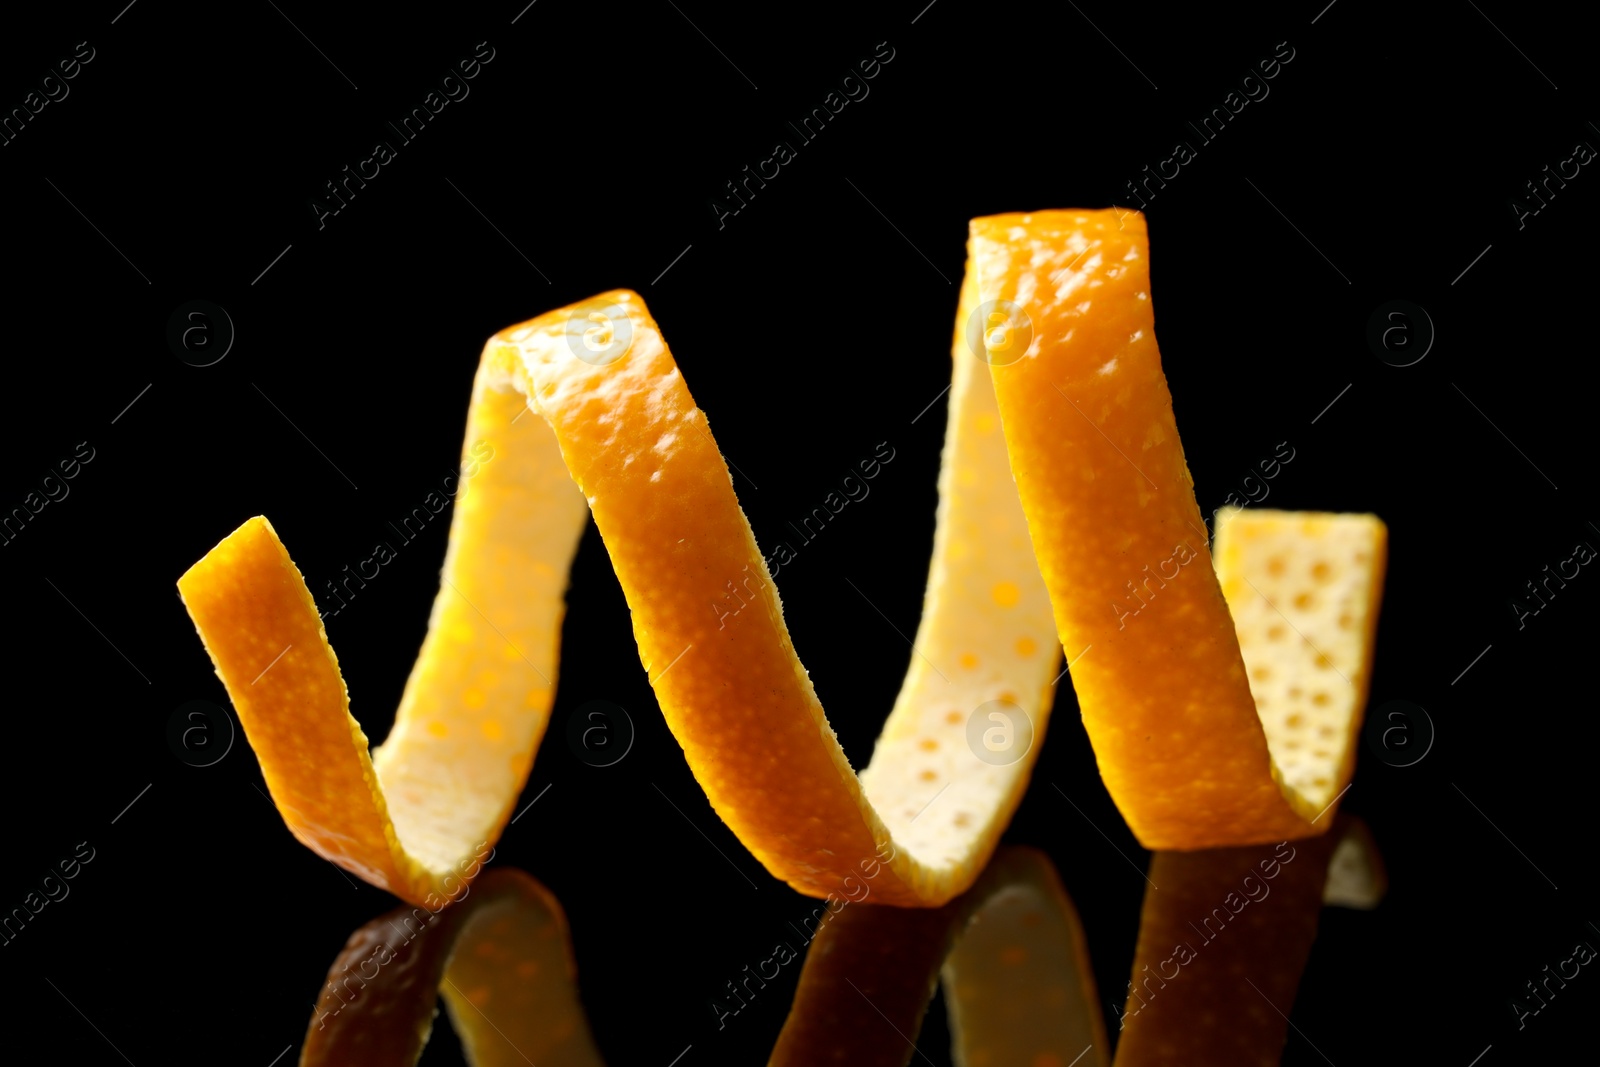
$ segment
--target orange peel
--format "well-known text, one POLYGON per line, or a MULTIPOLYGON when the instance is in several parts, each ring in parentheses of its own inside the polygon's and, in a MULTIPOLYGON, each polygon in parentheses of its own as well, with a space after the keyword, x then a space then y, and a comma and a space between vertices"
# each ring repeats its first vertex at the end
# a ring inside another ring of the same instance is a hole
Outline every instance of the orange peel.
POLYGON ((615 290, 502 331, 487 343, 476 378, 465 440, 487 446, 493 459, 463 474, 439 596, 390 737, 370 758, 310 592, 270 524, 258 516, 234 531, 179 579, 180 593, 231 697, 280 812, 293 833, 317 853, 412 902, 448 900, 474 849, 496 840, 522 787, 550 710, 565 578, 589 505, 629 604, 639 652, 669 726, 716 811, 770 872, 808 896, 844 895, 871 865, 876 903, 939 907, 972 884, 1021 797, 1045 729, 1058 665, 1048 601, 1009 474, 991 386, 977 361, 958 358, 964 339, 958 330, 936 538, 924 613, 908 675, 868 767, 857 778, 833 734, 783 621, 779 598, 706 423, 644 302, 633 292, 615 290), (755 602, 729 622, 713 606, 736 579, 755 602))
POLYGON ((625 289, 602 294, 500 332, 486 344, 474 384, 459 493, 439 595, 388 741, 370 753, 309 590, 269 522, 259 516, 238 528, 180 578, 179 588, 292 833, 321 855, 412 902, 447 903, 476 872, 473 851, 497 840, 522 789, 551 710, 566 574, 589 509, 631 609, 635 640, 667 723, 715 811, 770 872, 810 897, 840 896, 885 853, 874 902, 938 908, 972 885, 1021 798, 1047 726, 1061 642, 1071 654, 1084 719, 1110 794, 1147 848, 1188 849, 1305 837, 1326 829, 1349 775, 1366 687, 1384 557, 1384 526, 1373 517, 1243 513, 1220 526, 1214 573, 1153 338, 1144 221, 1136 213, 1048 212, 975 220, 958 315, 936 534, 922 619, 904 683, 868 765, 858 777, 839 746, 783 622, 781 602, 706 423, 643 300, 625 289), (981 331, 988 368, 968 356, 968 324, 995 305, 1015 308, 1032 328, 1027 345, 1006 328, 981 331), (733 582, 752 600, 731 622, 717 605, 733 582), (1107 604, 1130 591, 1158 623, 1107 604), (1349 691, 1313 689, 1334 673, 1349 691), (1321 581, 1305 602, 1294 582, 1321 581), (1313 573, 1280 575, 1282 559, 1313 573), (1153 609, 1131 587, 1161 594, 1153 609))
POLYGON ((1131 829, 1146 848, 1179 851, 1310 837, 1328 828, 1350 775, 1366 696, 1386 550, 1385 527, 1374 516, 1242 511, 1219 512, 1215 570, 1155 340, 1146 223, 1140 213, 1111 209, 999 215, 972 220, 969 246, 988 320, 984 338, 1010 459, 1062 643, 1076 657, 1072 678, 1103 780, 1131 829))

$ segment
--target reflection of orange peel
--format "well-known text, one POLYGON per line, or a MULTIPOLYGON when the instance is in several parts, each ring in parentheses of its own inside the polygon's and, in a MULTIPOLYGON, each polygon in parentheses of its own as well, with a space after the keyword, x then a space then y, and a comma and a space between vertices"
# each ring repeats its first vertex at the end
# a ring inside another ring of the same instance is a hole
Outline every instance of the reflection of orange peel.
MULTIPOLYGON (((1142 218, 1117 235, 1106 212, 1078 235, 1044 232, 1038 253, 1093 245, 1077 270, 1106 312, 1033 305, 1028 272, 1007 265, 1028 250, 1029 223, 979 220, 961 302, 933 559, 915 655, 870 764, 857 778, 835 738, 783 622, 779 599, 714 442, 656 325, 635 293, 616 290, 500 332, 484 347, 465 439, 493 445, 495 461, 462 478, 439 597, 388 741, 370 757, 309 590, 265 518, 248 520, 180 578, 179 589, 233 701, 280 811, 294 834, 320 854, 415 903, 449 897, 449 881, 478 843, 499 838, 550 716, 565 579, 589 504, 632 612, 635 637, 664 715, 715 810, 770 871, 809 896, 847 896, 858 858, 894 849, 874 887, 875 903, 939 907, 971 885, 1020 800, 1045 730, 1057 666, 1056 623, 1072 654, 1093 643, 1081 695, 1104 778, 1145 843, 1184 848, 1318 833, 1299 813, 1318 793, 1279 790, 1214 575, 1187 567, 1152 613, 1119 633, 1085 620, 1135 560, 1165 560, 1188 519, 1199 522, 1149 328, 1142 218), (1001 406, 982 363, 964 353, 980 277, 1044 325, 1084 336, 993 371, 1001 406), (1152 495, 1093 451, 1115 433, 1167 489, 1152 495), (761 576, 751 609, 726 623, 722 591, 747 572, 761 576), (1081 368, 1089 338, 1129 364, 1123 377, 1081 368), (1085 428, 1054 389, 1057 372, 1105 430, 1085 428)), ((1351 602, 1353 652, 1339 665, 1354 684, 1332 702, 1353 730, 1374 614, 1376 571, 1337 559, 1327 592, 1351 602)), ((1240 518, 1227 529, 1258 530, 1298 565, 1342 531, 1382 529, 1373 520, 1240 518)), ((1250 552, 1239 571, 1272 596, 1250 552)), ((1347 738, 1339 737, 1333 776, 1348 775, 1347 738)), ((1240 636, 1273 641, 1269 625, 1241 624, 1240 636)))
MULTIPOLYGON (((823 923, 809 949, 787 1020, 769 1062, 783 1067, 847 1061, 865 1067, 905 1065, 942 969, 957 1064, 1069 1064, 1103 1067, 1109 1060, 1104 1024, 1078 916, 1047 857, 1031 848, 1004 848, 996 855, 972 890, 939 909, 847 908, 823 923)), ((356 1063, 377 1067, 415 1063, 429 1037, 436 999, 441 993, 470 1062, 485 1067, 535 1062, 542 1067, 597 1067, 601 1064, 580 1005, 566 924, 559 903, 541 884, 519 870, 499 869, 486 873, 463 903, 431 917, 421 909, 400 908, 356 930, 329 970, 302 1048, 301 1067, 328 1067, 356 1063)))
POLYGON ((1183 565, 1209 550, 1154 337, 1146 224, 1141 214, 1114 210, 1001 215, 973 220, 970 245, 984 305, 1006 308, 1005 325, 986 334, 994 383, 1015 478, 1062 642, 1070 653, 1090 649, 1073 669, 1073 682, 1103 778, 1131 829, 1148 849, 1195 849, 1303 838, 1326 830, 1351 772, 1366 692, 1386 550, 1384 525, 1373 516, 1223 510, 1217 517, 1216 567, 1183 565), (1011 333, 1025 329, 1030 347, 1018 354, 1011 333))
MULTIPOLYGON (((914 1059, 923 1016, 942 976, 955 1062, 960 1065, 1045 1064, 1105 1067, 1110 1050, 1081 923, 1050 861, 1034 848, 1001 847, 971 890, 939 909, 844 909, 821 924, 808 950, 790 1012, 768 1063, 776 1067, 849 1061, 862 1067, 902 1067, 914 1059)), ((597 1067, 601 1064, 579 999, 568 931, 561 905, 543 885, 521 871, 501 868, 484 874, 463 904, 435 914, 402 907, 355 930, 330 968, 309 1025, 300 1061, 302 1067, 360 1064, 382 1067, 415 1063, 431 1033, 435 1002, 441 993, 470 1062, 485 1067, 535 1062, 545 1067, 597 1067)), ((1332 901, 1331 836, 1276 851, 1263 847, 1157 854, 1150 871, 1163 888, 1146 897, 1130 996, 1117 1049, 1118 1065, 1276 1063, 1287 1027, 1265 998, 1288 1010, 1311 944, 1321 902, 1332 901), (1173 960, 1175 943, 1192 946, 1182 964, 1173 960)), ((1344 825, 1337 847, 1360 857, 1344 880, 1347 890, 1371 899, 1380 862, 1364 826, 1344 825)))
POLYGON ((1387 876, 1380 852, 1365 822, 1355 817, 1348 817, 1328 864, 1328 872, 1323 899, 1326 905, 1369 911, 1377 906, 1387 891, 1387 876))
POLYGON ((911 1063, 925 1010, 942 976, 955 1063, 975 1067, 1004 1064, 1103 1067, 1110 1059, 1102 1012, 1078 915, 1047 856, 1031 848, 1000 848, 973 888, 941 909, 846 909, 825 924, 809 948, 791 1010, 769 1063, 776 1067, 844 1063, 876 1067, 911 1063))
POLYGON ((314 1011, 301 1054, 300 1067, 407 1067, 416 1063, 431 1033, 437 998, 443 995, 454 1028, 474 1066, 499 1067, 536 1063, 543 1067, 602 1067, 577 993, 575 967, 564 913, 555 897, 532 877, 511 868, 486 872, 463 903, 432 915, 420 908, 400 908, 355 930, 331 967, 314 1011))
POLYGON ((1313 944, 1323 904, 1353 903, 1371 908, 1382 893, 1381 861, 1364 823, 1342 816, 1337 831, 1310 840, 1189 852, 1157 852, 1152 858, 1149 877, 1154 886, 1145 896, 1136 953, 1117 1046, 1116 1067, 1191 1067, 1216 1064, 1231 1067, 1270 1067, 1280 1062, 1292 1005, 1313 944))

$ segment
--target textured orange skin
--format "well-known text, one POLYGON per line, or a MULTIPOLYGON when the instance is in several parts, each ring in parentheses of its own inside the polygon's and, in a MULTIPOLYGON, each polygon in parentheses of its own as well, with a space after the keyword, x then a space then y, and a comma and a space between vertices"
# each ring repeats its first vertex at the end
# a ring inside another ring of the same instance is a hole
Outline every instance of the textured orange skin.
POLYGON ((178 584, 186 606, 200 630, 254 749, 262 755, 263 773, 281 814, 297 839, 372 883, 419 903, 432 888, 424 874, 403 862, 369 756, 366 739, 348 713, 348 700, 333 649, 328 645, 314 601, 268 522, 260 517, 247 522, 187 571, 178 584), (337 708, 341 715, 305 715, 305 709, 337 708), (288 647, 265 675, 261 671, 288 647))
MULTIPOLYGON (((416 903, 447 897, 477 872, 457 863, 480 834, 491 843, 504 827, 548 717, 565 569, 582 522, 567 474, 587 500, 631 608, 636 642, 669 726, 715 810, 771 872, 806 895, 847 897, 876 861, 873 902, 936 908, 971 886, 1021 796, 1033 755, 986 803, 955 856, 929 865, 898 848, 840 749, 784 626, 777 592, 735 496, 728 470, 654 322, 636 294, 618 289, 499 332, 483 350, 468 431, 508 439, 526 401, 544 419, 542 445, 518 446, 486 476, 474 520, 455 515, 445 583, 478 617, 441 591, 430 632, 384 754, 369 756, 309 592, 265 519, 246 522, 178 583, 292 832, 320 854, 416 903), (625 358, 601 364, 578 356, 572 325, 609 319, 632 336, 625 358), (747 572, 759 587, 733 627, 706 609, 712 594, 747 572), (478 616, 505 642, 511 666, 485 665, 478 616), (541 671, 495 623, 535 604, 512 631, 547 668, 541 671), (257 692, 253 675, 271 662, 271 683, 257 692), (512 724, 476 710, 485 705, 505 708, 512 724), (503 573, 541 575, 522 587, 503 573)), ((1334 804, 1313 825, 1277 783, 1200 520, 1153 338, 1143 220, 1134 213, 1050 212, 975 220, 971 248, 982 298, 1018 300, 1034 319, 1034 347, 1017 363, 991 368, 1007 450, 1059 634, 1068 650, 1091 649, 1073 673, 1106 785, 1141 841, 1150 847, 1195 848, 1305 837, 1327 827, 1334 804), (1169 558, 1181 542, 1196 556, 1164 588, 1157 615, 1123 628, 1111 606, 1147 566, 1169 558)), ((1042 740, 1050 687, 1036 723, 1042 740)))
MULTIPOLYGON (((733 491, 729 471, 653 320, 637 295, 619 289, 501 331, 484 346, 467 435, 498 444, 492 467, 462 485, 474 495, 456 511, 440 600, 389 741, 370 757, 310 593, 266 519, 246 522, 182 577, 179 589, 236 708, 290 831, 319 854, 417 904, 446 899, 478 871, 456 861, 479 843, 498 839, 547 722, 565 569, 583 518, 578 512, 544 521, 576 484, 596 523, 631 609, 635 640, 667 722, 715 810, 770 872, 809 896, 851 898, 864 877, 872 879, 873 903, 937 908, 972 885, 1021 796, 1036 745, 988 810, 975 812, 958 856, 926 864, 896 845, 842 752, 784 626, 778 594, 733 491), (632 337, 624 358, 602 363, 581 358, 573 329, 607 314, 632 337), (749 572, 751 602, 729 626, 707 607, 730 579, 749 572), (544 421, 539 442, 515 444, 515 425, 522 395, 544 421), (538 608, 519 647, 495 623, 531 603, 538 608), (483 645, 504 640, 508 654, 495 661, 483 645)), ((1049 693, 1035 725, 1042 740, 1049 693)), ((1049 666, 1035 656, 1030 673, 1049 666)))
MULTIPOLYGON (((768 870, 809 896, 846 895, 845 882, 890 839, 846 761, 783 623, 777 593, 734 492, 730 474, 680 373, 637 294, 617 290, 503 331, 490 341, 484 356, 515 374, 528 367, 527 391, 554 430, 567 466, 587 500, 631 609, 635 639, 667 722, 714 809, 768 870), (628 307, 636 337, 627 357, 602 368, 566 357, 562 332, 573 313, 609 305, 628 307), (747 568, 759 577, 759 611, 746 609, 735 625, 719 628, 707 595, 747 568)), ((881 872, 873 890, 879 902, 915 906, 939 905, 967 886, 913 886, 910 859, 901 854, 881 872)))
POLYGON ((1300 838, 1324 832, 1335 813, 1330 809, 1314 825, 1292 807, 1275 778, 1229 612, 1211 560, 1154 335, 1146 222, 1138 212, 1111 210, 996 215, 972 221, 971 240, 983 300, 1011 300, 1031 318, 1033 346, 1021 360, 991 368, 1013 470, 1063 645, 1070 653, 1093 646, 1072 669, 1073 681, 1102 776, 1134 834, 1149 849, 1193 849, 1300 838), (1181 543, 1195 554, 1141 617, 1120 626, 1115 604, 1132 602, 1128 585, 1173 556, 1181 543))

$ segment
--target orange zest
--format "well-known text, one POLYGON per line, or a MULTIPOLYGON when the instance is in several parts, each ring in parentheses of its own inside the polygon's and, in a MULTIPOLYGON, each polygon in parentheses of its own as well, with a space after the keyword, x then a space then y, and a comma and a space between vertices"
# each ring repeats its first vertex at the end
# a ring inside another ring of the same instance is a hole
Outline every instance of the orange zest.
POLYGON ((1102 777, 1133 832, 1148 849, 1195 849, 1303 838, 1327 829, 1349 777, 1367 689, 1385 555, 1384 525, 1373 516, 1242 512, 1219 515, 1215 570, 1155 340, 1145 219, 1139 213, 1110 210, 998 215, 972 221, 970 249, 987 318, 984 335, 1011 463, 1062 643, 1074 658, 1073 681, 1102 777))
POLYGON ((904 684, 867 767, 857 776, 836 740, 783 621, 781 601, 707 424, 644 301, 625 289, 602 294, 499 332, 484 347, 470 403, 462 474, 439 595, 388 741, 370 753, 310 592, 271 525, 261 516, 241 525, 179 579, 180 594, 231 697, 285 824, 313 850, 375 884, 432 909, 458 897, 508 820, 550 716, 567 573, 588 513, 593 515, 630 608, 639 653, 667 723, 716 812, 770 872, 810 897, 847 896, 871 866, 876 903, 937 908, 971 887, 1021 799, 1048 723, 1062 644, 1070 656, 1085 723, 1111 796, 1147 848, 1191 849, 1301 838, 1326 829, 1349 778, 1367 685, 1385 550, 1383 525, 1373 517, 1247 512, 1220 521, 1213 568, 1153 337, 1143 217, 1109 212, 1044 212, 975 220, 958 315, 936 534, 922 619, 904 684), (720 606, 731 586, 744 604, 734 619, 720 606))
POLYGON ((784 624, 779 599, 707 424, 640 297, 616 290, 503 331, 485 345, 469 413, 466 455, 481 442, 494 458, 463 477, 434 616, 388 740, 370 757, 309 590, 265 518, 247 521, 182 576, 179 591, 231 696, 278 808, 297 837, 321 855, 415 903, 447 902, 468 877, 473 851, 496 840, 522 787, 549 716, 565 578, 589 506, 628 601, 641 657, 667 722, 716 811, 770 871, 806 895, 846 897, 871 866, 875 903, 940 906, 971 885, 1020 799, 1044 735, 1058 664, 1047 595, 1031 554, 1025 520, 1011 485, 991 385, 976 360, 956 359, 938 526, 925 611, 907 678, 870 763, 859 778, 844 758, 784 624), (732 581, 753 601, 730 622, 714 608, 732 581))

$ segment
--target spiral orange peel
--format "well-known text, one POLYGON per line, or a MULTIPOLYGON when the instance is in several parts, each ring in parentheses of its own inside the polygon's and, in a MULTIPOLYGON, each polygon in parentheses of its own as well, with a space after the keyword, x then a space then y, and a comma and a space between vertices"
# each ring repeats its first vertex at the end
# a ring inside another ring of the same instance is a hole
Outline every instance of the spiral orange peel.
POLYGON ((841 749, 788 635, 778 594, 706 421, 642 299, 626 289, 605 293, 500 332, 487 342, 474 383, 460 486, 439 593, 389 739, 370 754, 310 592, 269 522, 258 516, 238 528, 180 578, 179 591, 235 707, 286 825, 315 852, 416 904, 453 900, 474 849, 497 840, 523 787, 551 710, 566 578, 588 512, 593 515, 629 605, 639 652, 668 725, 716 812, 769 871, 807 896, 839 895, 886 851, 874 902, 937 908, 971 886, 1022 798, 1048 722, 1063 640, 1102 774, 1128 822, 1146 846, 1180 850, 1308 836, 1325 829, 1349 774, 1365 691, 1383 559, 1383 525, 1372 517, 1243 513, 1221 527, 1214 574, 1154 342, 1144 224, 1136 213, 1049 212, 974 220, 969 267, 960 297, 935 541, 923 614, 904 684, 867 767, 857 776, 841 749), (1027 354, 1002 366, 984 333, 992 368, 972 356, 966 325, 992 301, 1011 300, 1035 325, 1027 354), (1185 538, 1194 552, 1132 621, 1107 606, 1146 559, 1158 567, 1185 538), (1306 604, 1275 559, 1331 571, 1306 604), (1281 641, 1255 595, 1299 634, 1281 641), (1290 707, 1297 690, 1306 700, 1264 727, 1268 699, 1290 707), (733 620, 717 606, 730 586, 746 605, 733 620), (1311 688, 1331 671, 1348 682, 1348 693, 1311 688), (1245 665, 1262 669, 1260 716, 1245 665))
POLYGON ((836 740, 784 624, 779 598, 711 434, 655 324, 637 294, 616 290, 503 331, 487 343, 477 376, 465 440, 492 448, 492 460, 463 475, 441 586, 428 633, 387 742, 370 758, 310 592, 270 524, 259 517, 246 522, 182 576, 179 591, 230 694, 276 803, 293 833, 319 854, 414 903, 448 898, 465 856, 504 827, 549 717, 565 578, 589 505, 631 609, 636 640, 664 716, 716 811, 770 871, 808 896, 849 895, 846 882, 891 853, 873 887, 877 903, 939 906, 970 886, 1019 801, 1043 738, 1058 666, 1048 604, 1007 467, 991 388, 977 361, 956 359, 928 599, 907 678, 870 763, 858 779, 836 740), (714 608, 734 581, 755 602, 731 620, 714 608), (967 744, 969 718, 1000 706, 1001 725, 979 717, 987 761, 967 744))
POLYGON ((1073 683, 1103 779, 1129 826, 1146 849, 1187 850, 1303 838, 1326 831, 1351 772, 1366 695, 1386 553, 1386 528, 1376 517, 1225 509, 1218 514, 1215 570, 1155 340, 1146 221, 1139 213, 1111 210, 996 215, 971 222, 970 257, 976 264, 988 355, 1012 467, 1063 645, 1085 653, 1073 668, 1073 683))

